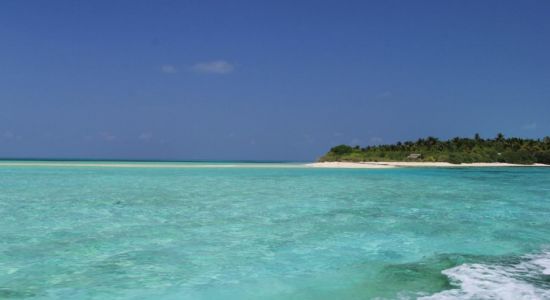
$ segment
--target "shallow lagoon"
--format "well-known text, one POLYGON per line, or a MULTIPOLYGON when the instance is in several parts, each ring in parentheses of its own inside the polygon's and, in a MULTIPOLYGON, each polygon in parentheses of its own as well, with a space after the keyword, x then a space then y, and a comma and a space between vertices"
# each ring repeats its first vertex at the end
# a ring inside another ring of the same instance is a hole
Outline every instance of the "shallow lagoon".
POLYGON ((203 164, 174 168, 152 167, 34 166, 0 166, 0 298, 70 299, 397 299, 425 297, 432 299, 492 299, 506 294, 513 299, 549 299, 550 293, 550 170, 546 168, 480 168, 446 169, 414 168, 373 170, 363 169, 317 169, 281 164, 203 164))

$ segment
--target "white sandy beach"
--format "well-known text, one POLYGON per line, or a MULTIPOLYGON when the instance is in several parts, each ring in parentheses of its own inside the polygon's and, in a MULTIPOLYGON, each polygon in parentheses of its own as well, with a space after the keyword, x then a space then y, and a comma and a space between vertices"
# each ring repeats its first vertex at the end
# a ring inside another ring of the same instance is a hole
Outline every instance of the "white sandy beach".
POLYGON ((471 163, 453 164, 445 162, 314 162, 306 165, 310 167, 321 168, 354 168, 377 169, 387 168, 406 167, 446 167, 444 168, 453 167, 550 167, 550 165, 538 164, 527 165, 503 163, 471 163))

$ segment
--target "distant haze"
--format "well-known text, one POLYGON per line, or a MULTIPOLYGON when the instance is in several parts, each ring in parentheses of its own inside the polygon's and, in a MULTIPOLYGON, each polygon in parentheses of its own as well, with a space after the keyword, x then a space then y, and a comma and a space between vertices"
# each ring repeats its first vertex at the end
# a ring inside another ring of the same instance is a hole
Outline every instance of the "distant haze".
POLYGON ((243 160, 314 160, 336 144, 370 145, 431 136, 441 137, 472 136, 478 131, 483 137, 492 137, 502 131, 505 135, 535 138, 550 135, 550 1, 240 1, 1 1, 0 9, 0 157, 243 160))

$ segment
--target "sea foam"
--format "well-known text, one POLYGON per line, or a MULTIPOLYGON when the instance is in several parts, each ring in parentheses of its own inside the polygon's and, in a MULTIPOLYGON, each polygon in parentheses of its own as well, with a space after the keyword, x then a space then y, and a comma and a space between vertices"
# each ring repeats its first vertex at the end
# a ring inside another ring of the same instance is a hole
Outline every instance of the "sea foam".
POLYGON ((512 264, 464 264, 443 271, 442 273, 448 277, 452 284, 458 287, 458 288, 437 293, 433 295, 419 298, 424 300, 443 299, 493 299, 514 300, 527 299, 531 300, 542 299, 550 299, 550 283, 545 278, 550 273, 550 250, 545 252, 523 256, 519 262, 512 264))

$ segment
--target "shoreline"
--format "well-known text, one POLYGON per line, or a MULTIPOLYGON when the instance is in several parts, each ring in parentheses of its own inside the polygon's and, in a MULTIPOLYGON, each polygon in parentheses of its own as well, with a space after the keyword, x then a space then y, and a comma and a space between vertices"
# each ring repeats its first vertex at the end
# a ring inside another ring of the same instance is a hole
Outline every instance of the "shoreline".
POLYGON ((550 167, 550 165, 540 164, 522 165, 524 164, 495 163, 471 163, 453 164, 446 162, 316 162, 312 163, 306 165, 313 168, 351 168, 374 169, 400 168, 413 167, 443 168, 477 167, 550 167))
POLYGON ((81 168, 146 168, 169 169, 210 168, 337 168, 360 169, 377 169, 400 168, 453 168, 476 167, 550 167, 550 165, 540 164, 524 165, 520 164, 498 163, 473 163, 453 164, 446 162, 322 162, 300 163, 273 163, 269 162, 263 163, 232 163, 202 162, 198 163, 148 162, 99 162, 77 161, 0 161, 0 167, 58 167, 81 168))

